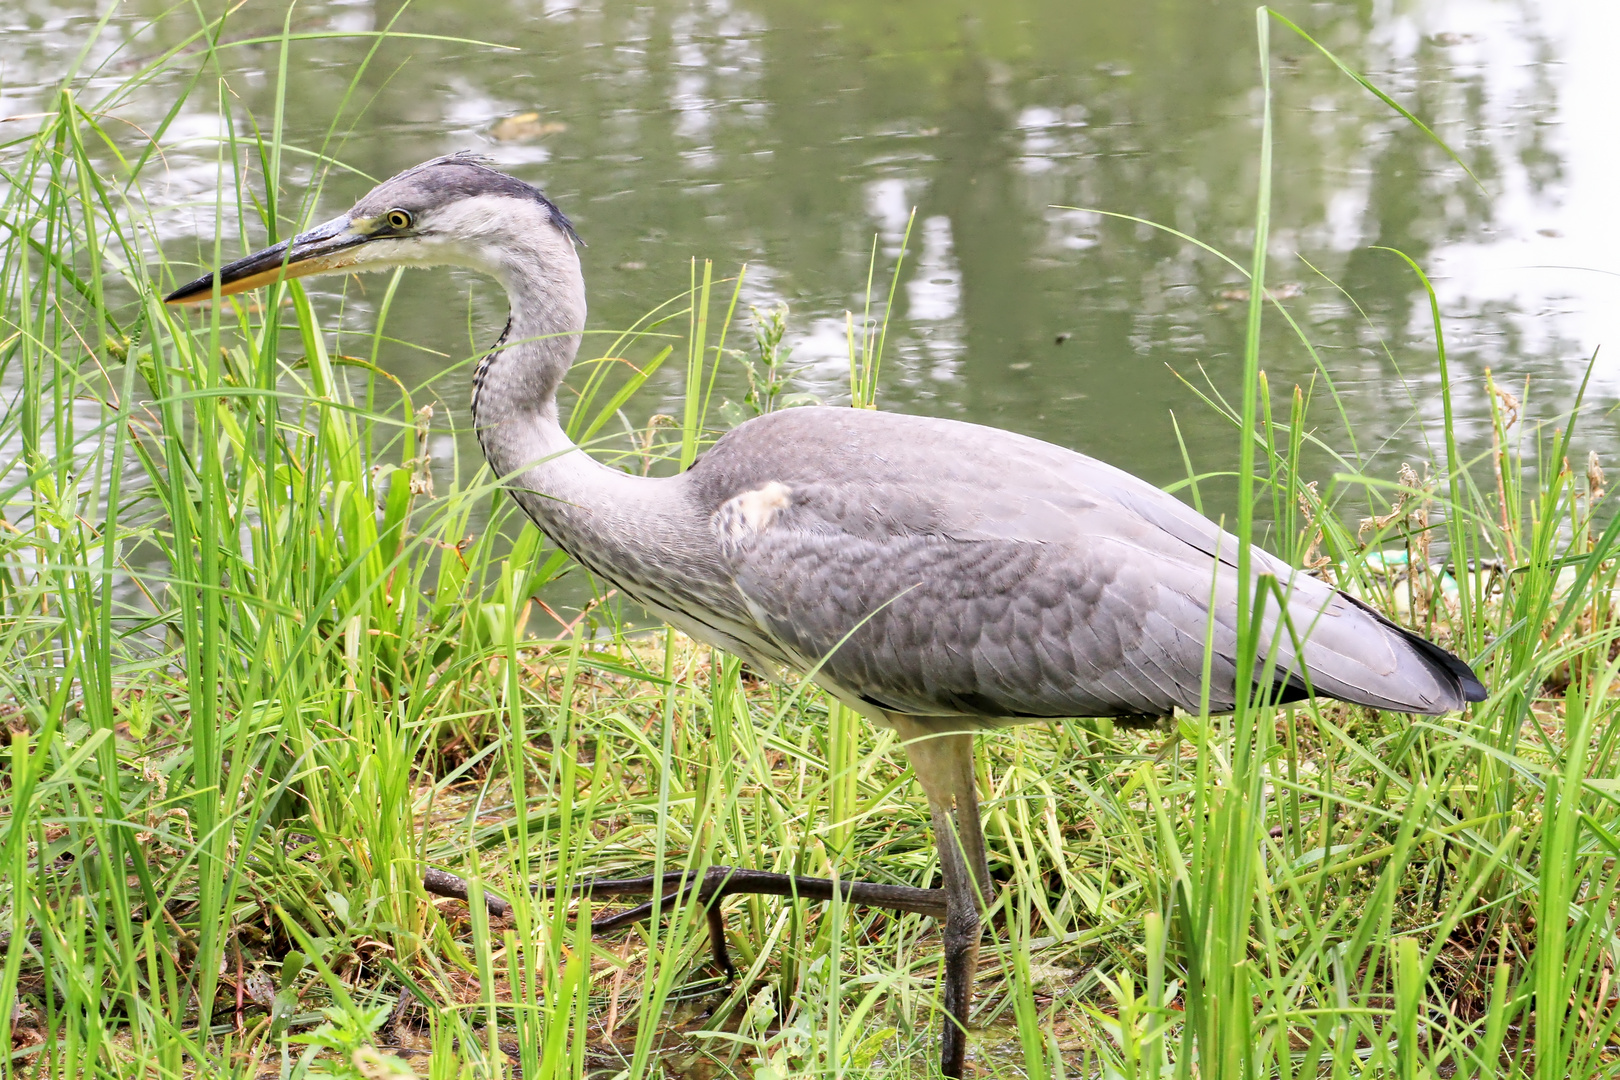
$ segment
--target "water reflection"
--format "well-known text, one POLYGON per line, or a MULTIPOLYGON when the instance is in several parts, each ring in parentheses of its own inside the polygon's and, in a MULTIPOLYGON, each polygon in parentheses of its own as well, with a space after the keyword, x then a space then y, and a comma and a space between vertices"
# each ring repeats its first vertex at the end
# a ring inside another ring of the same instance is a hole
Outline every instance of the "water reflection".
MULTIPOLYGON (((285 109, 290 141, 345 163, 326 180, 323 214, 394 171, 437 153, 474 146, 550 191, 586 236, 593 327, 621 327, 687 285, 689 257, 711 257, 722 270, 749 263, 745 303, 791 307, 793 341, 809 387, 831 399, 848 392, 845 310, 863 310, 874 234, 883 282, 916 209, 881 381, 887 407, 974 418, 1089 450, 1164 484, 1185 474, 1171 409, 1197 469, 1227 468, 1235 436, 1179 379, 1232 389, 1242 342, 1241 274, 1176 237, 1095 210, 1153 219, 1247 260, 1255 188, 1257 87, 1253 13, 1246 5, 1167 0, 1146 17, 1138 6, 1027 2, 804 3, 799 0, 329 2, 295 8, 296 33, 398 31, 482 40, 512 49, 421 39, 327 38, 295 42, 285 109), (351 94, 350 78, 372 48, 376 51, 351 94)), ((1430 140, 1281 27, 1273 27, 1278 150, 1272 272, 1341 392, 1351 429, 1320 412, 1323 439, 1385 476, 1420 448, 1435 375, 1426 299, 1398 259, 1374 246, 1397 247, 1435 272, 1476 437, 1482 369, 1535 379, 1531 411, 1546 416, 1565 406, 1600 327, 1592 283, 1502 285, 1475 271, 1601 259, 1603 252, 1560 257, 1565 199, 1590 173, 1558 122, 1579 112, 1563 85, 1595 77, 1585 20, 1605 21, 1596 0, 1551 16, 1530 0, 1434 0, 1401 4, 1324 3, 1286 10, 1450 141, 1484 190, 1430 140)), ((253 3, 233 16, 222 73, 208 72, 164 140, 170 182, 146 190, 153 203, 186 206, 158 217, 173 256, 194 251, 185 234, 211 237, 217 167, 214 74, 222 74, 239 123, 273 117, 283 8, 253 3)), ((409 277, 392 316, 391 333, 424 348, 387 350, 385 361, 412 383, 493 338, 505 303, 484 283, 442 273, 409 277)), ((95 4, 10 4, 0 111, 27 113, 61 74, 95 17, 95 4)), ((160 0, 128 5, 88 67, 122 75, 179 43, 194 27, 160 0)), ((1274 387, 1322 380, 1311 354, 1273 317, 1263 359, 1274 387)), ((187 85, 181 64, 115 108, 133 144, 187 85)), ((288 154, 281 208, 293 216, 316 170, 311 156, 288 154)), ((368 294, 351 287, 347 326, 369 328, 368 294)), ((461 417, 462 387, 445 385, 450 415, 461 417)), ((1610 451, 1613 434, 1593 426, 1586 441, 1610 451)))

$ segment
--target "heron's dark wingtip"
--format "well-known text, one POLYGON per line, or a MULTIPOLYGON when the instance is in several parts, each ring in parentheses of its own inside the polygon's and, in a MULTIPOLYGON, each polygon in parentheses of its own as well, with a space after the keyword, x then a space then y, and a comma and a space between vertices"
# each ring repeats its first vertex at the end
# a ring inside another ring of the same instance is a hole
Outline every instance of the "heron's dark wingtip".
MULTIPOLYGON (((1422 681, 1432 687, 1434 679, 1438 679, 1443 687, 1451 692, 1444 701, 1428 700, 1426 691, 1419 696, 1425 699, 1421 704, 1409 701, 1407 705, 1382 703, 1378 707, 1431 715, 1459 711, 1468 704, 1486 700, 1490 693, 1469 664, 1445 648, 1410 630, 1400 626, 1364 601, 1341 591, 1340 596, 1371 616, 1379 623, 1398 634, 1410 646, 1429 672, 1430 677, 1422 681)), ((1357 700, 1353 697, 1345 697, 1340 700, 1357 700)))
POLYGON ((1430 643, 1435 658, 1439 660, 1446 670, 1456 681, 1463 704, 1485 701, 1488 697, 1489 692, 1470 665, 1454 654, 1430 643))
POLYGON ((1411 642, 1418 647, 1425 657, 1449 675, 1455 686, 1459 699, 1454 708, 1459 709, 1467 704, 1487 700, 1489 692, 1470 665, 1448 650, 1410 631, 1403 631, 1411 642))

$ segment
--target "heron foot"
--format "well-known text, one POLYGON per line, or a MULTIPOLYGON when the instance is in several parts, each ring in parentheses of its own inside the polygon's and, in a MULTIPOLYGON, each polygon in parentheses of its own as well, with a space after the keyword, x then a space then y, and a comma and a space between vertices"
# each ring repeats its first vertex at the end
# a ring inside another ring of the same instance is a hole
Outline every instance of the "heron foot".
MULTIPOLYGON (((466 879, 442 870, 431 868, 423 871, 422 882, 424 890, 430 894, 470 902, 470 886, 466 879)), ((511 903, 496 892, 484 889, 485 907, 490 916, 499 918, 507 916, 511 910, 511 903)))
MULTIPOLYGON (((726 896, 753 894, 826 901, 833 899, 835 892, 846 902, 944 918, 946 910, 944 891, 855 881, 840 881, 715 865, 695 879, 683 871, 618 880, 591 880, 567 886, 546 886, 545 894, 630 896, 662 893, 657 904, 667 910, 667 905, 695 899, 704 905, 714 963, 731 978, 737 975, 725 944, 723 918, 718 901, 726 896)), ((592 921, 592 935, 606 933, 652 917, 655 903, 649 902, 592 921)))
MULTIPOLYGON (((697 877, 682 871, 624 879, 594 879, 563 886, 545 886, 536 890, 548 896, 633 896, 661 894, 658 904, 662 909, 694 898, 704 905, 715 965, 732 978, 736 973, 725 943, 723 921, 718 901, 727 896, 753 894, 826 901, 839 894, 845 902, 945 918, 947 911, 945 890, 799 876, 725 866, 713 866, 697 877)), ((430 893, 467 901, 470 895, 467 880, 445 871, 430 868, 423 873, 423 888, 430 893)), ((604 934, 652 917, 655 904, 651 902, 591 920, 592 935, 604 934)), ((503 917, 511 913, 510 901, 485 889, 485 907, 493 917, 503 917)))

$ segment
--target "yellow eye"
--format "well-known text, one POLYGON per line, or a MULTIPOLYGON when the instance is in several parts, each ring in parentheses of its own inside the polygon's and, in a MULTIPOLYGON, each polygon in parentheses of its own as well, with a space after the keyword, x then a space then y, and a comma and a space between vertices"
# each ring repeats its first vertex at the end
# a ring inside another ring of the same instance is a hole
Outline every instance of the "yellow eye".
POLYGON ((397 230, 404 230, 411 226, 413 219, 409 212, 402 209, 392 209, 386 215, 386 221, 390 228, 397 230))

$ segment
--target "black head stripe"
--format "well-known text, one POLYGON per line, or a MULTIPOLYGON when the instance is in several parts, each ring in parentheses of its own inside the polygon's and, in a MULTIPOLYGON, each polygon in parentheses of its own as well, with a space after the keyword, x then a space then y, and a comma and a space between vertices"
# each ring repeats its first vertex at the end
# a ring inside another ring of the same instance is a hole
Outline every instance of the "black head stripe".
POLYGON ((545 207, 553 222, 577 244, 584 245, 567 216, 538 188, 492 167, 484 156, 465 151, 428 161, 403 172, 381 185, 356 205, 355 214, 368 217, 379 216, 392 206, 409 204, 427 211, 461 199, 484 195, 495 195, 534 201, 545 207))

